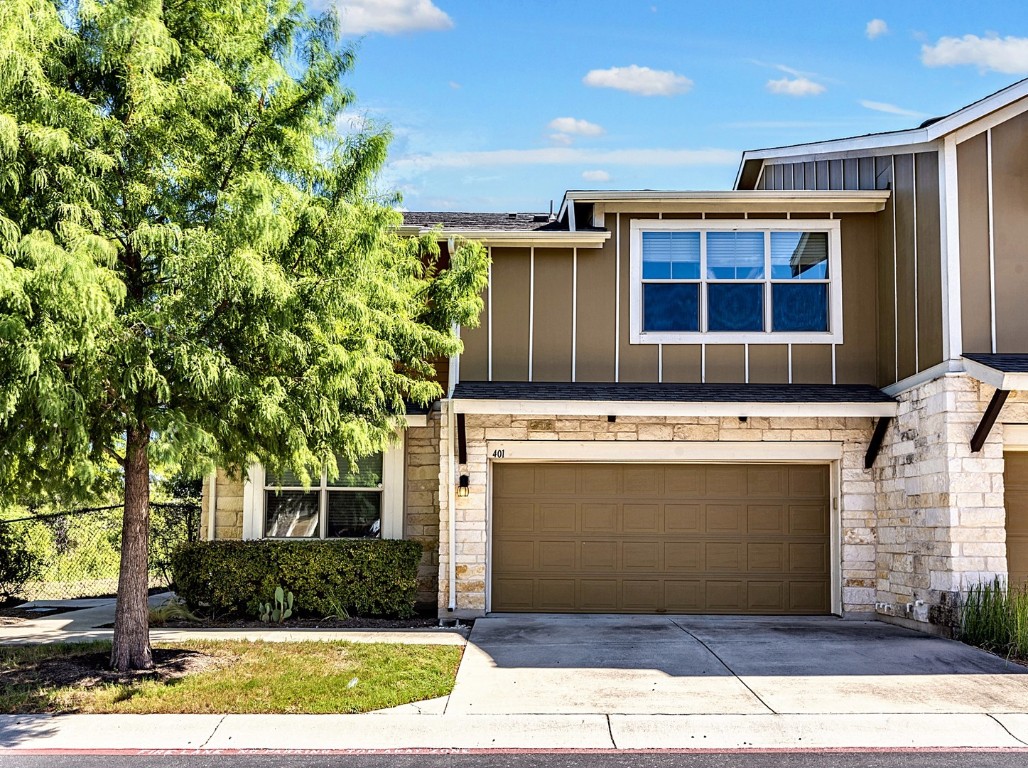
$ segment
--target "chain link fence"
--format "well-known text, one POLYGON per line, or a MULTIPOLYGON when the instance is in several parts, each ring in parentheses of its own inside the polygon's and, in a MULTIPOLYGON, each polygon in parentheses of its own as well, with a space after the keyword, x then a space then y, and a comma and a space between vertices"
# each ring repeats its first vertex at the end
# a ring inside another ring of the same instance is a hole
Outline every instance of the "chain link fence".
MULTIPOLYGON (((0 522, 25 543, 38 560, 36 577, 24 584, 19 596, 27 600, 49 600, 110 595, 116 593, 120 560, 122 507, 118 505, 31 516, 0 522)), ((167 588, 171 582, 171 554, 179 543, 198 540, 201 506, 191 501, 151 502, 151 523, 149 547, 149 582, 151 588, 167 588)))

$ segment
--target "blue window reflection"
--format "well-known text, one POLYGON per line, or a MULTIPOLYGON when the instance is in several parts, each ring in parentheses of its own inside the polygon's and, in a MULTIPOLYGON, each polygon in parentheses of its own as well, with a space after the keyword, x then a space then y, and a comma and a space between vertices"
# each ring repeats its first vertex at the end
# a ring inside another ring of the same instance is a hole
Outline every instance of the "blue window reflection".
POLYGON ((745 232, 708 232, 706 241, 707 251, 707 277, 711 279, 762 279, 764 275, 764 233, 759 231, 745 232))
POLYGON ((657 232, 643 231, 642 236, 643 260, 643 279, 651 280, 664 279, 698 279, 700 275, 700 232, 663 231, 657 232))
POLYGON ((764 331, 764 285, 760 283, 709 283, 707 290, 708 331, 764 331))
POLYGON ((828 284, 779 283, 772 286, 772 325, 774 331, 795 331, 828 332, 828 284))
POLYGON ((786 232, 772 231, 771 236, 771 279, 823 280, 828 278, 828 236, 826 232, 786 232))
POLYGON ((699 285, 695 283, 659 283, 643 285, 643 331, 697 331, 699 327, 699 285))

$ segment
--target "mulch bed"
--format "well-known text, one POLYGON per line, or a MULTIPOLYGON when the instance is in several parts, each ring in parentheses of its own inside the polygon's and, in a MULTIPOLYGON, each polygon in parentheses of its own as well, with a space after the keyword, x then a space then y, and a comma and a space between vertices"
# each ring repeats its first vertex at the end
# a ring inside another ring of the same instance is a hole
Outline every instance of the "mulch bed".
POLYGON ((110 653, 106 651, 52 658, 25 664, 13 669, 0 669, 0 688, 11 686, 30 686, 34 688, 59 687, 69 686, 86 689, 114 683, 123 683, 144 680, 170 681, 192 674, 223 668, 230 665, 237 657, 233 654, 224 651, 213 654, 183 649, 153 648, 154 670, 120 673, 110 669, 110 653))

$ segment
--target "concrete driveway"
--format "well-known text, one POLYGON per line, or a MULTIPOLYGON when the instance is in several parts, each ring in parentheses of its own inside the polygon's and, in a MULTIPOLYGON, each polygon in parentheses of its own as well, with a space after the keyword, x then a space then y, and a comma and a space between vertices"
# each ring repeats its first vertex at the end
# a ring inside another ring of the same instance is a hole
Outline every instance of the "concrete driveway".
POLYGON ((1015 713, 1028 711, 1028 669, 954 641, 932 637, 879 622, 847 621, 830 617, 758 617, 502 615, 476 621, 446 710, 447 714, 794 714, 1015 713))

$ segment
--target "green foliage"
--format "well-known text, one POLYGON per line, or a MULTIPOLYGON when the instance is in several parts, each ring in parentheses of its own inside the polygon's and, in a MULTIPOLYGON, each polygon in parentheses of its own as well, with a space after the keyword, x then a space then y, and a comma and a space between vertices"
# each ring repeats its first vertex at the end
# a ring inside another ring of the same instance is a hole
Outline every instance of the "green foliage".
POLYGON ((34 577, 39 568, 39 558, 25 535, 10 525, 0 523, 0 599, 7 599, 20 593, 25 583, 34 577))
POLYGON ((393 616, 403 618, 413 615, 417 583, 417 570, 423 551, 419 543, 410 541, 380 540, 281 541, 279 540, 198 542, 184 545, 178 549, 173 559, 177 594, 193 609, 206 608, 216 615, 252 615, 262 613, 261 600, 278 589, 295 594, 298 614, 319 617, 344 613, 368 616, 393 616))
POLYGON ((1022 659, 1028 659, 1028 585, 1008 589, 997 577, 993 582, 974 585, 968 590, 961 612, 961 639, 968 644, 975 645, 997 653, 1022 659))
POLYGON ((461 243, 443 270, 433 238, 400 238, 394 196, 376 196, 373 183, 386 155, 388 132, 340 135, 339 118, 355 99, 343 82, 353 66, 353 51, 341 46, 334 15, 314 17, 292 0, 5 0, 0 11, 0 498, 32 495, 82 499, 121 482, 126 432, 151 435, 150 459, 169 468, 183 466, 194 477, 216 465, 237 470, 259 461, 271 471, 314 475, 337 454, 352 462, 385 446, 403 414, 405 399, 423 404, 442 394, 430 361, 460 350, 452 325, 477 323, 486 273, 486 253, 476 244, 461 243))
POLYGON ((292 592, 285 592, 281 586, 275 588, 274 602, 259 603, 259 619, 264 622, 282 623, 292 615, 292 610, 294 602, 294 597, 292 592))

